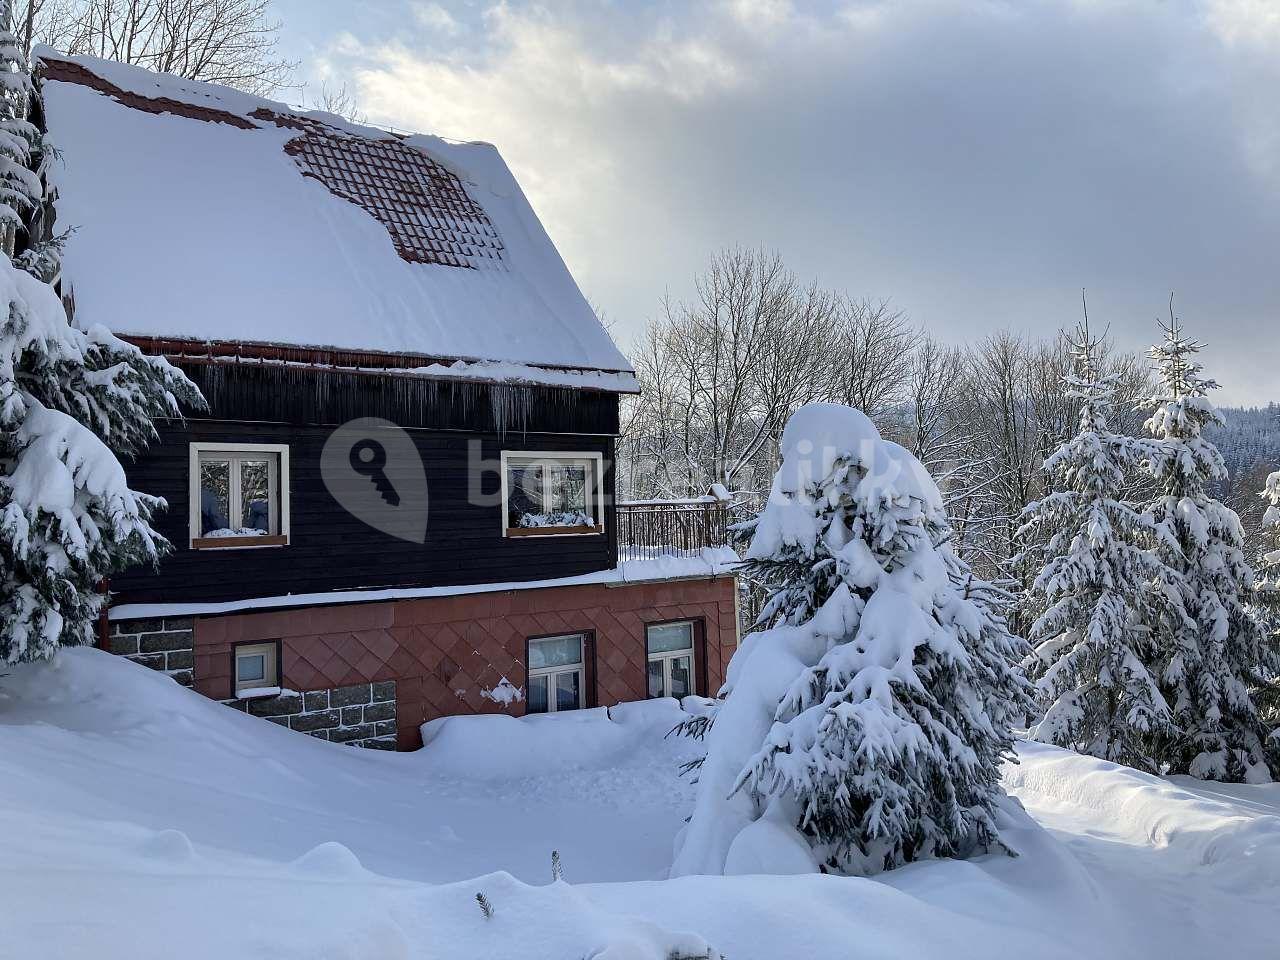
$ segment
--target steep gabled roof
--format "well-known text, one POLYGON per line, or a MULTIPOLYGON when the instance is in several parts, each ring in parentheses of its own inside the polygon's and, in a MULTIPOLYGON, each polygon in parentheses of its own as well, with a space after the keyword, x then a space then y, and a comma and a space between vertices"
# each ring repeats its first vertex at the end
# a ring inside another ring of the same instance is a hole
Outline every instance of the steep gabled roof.
POLYGON ((496 149, 485 143, 460 144, 425 135, 403 136, 345 122, 333 115, 300 111, 236 91, 88 57, 68 57, 45 48, 36 51, 48 136, 60 153, 48 175, 56 194, 57 230, 72 228, 64 259, 64 281, 74 295, 78 324, 102 323, 119 334, 170 341, 213 341, 401 355, 422 360, 427 374, 574 384, 621 391, 636 389, 630 366, 602 328, 496 149))

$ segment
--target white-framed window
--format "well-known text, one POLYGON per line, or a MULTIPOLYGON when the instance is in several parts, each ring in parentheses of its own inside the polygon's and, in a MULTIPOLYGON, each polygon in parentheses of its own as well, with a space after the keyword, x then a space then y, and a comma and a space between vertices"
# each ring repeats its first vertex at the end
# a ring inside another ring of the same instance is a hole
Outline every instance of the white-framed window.
POLYGON ((190 546, 195 549, 279 546, 287 544, 289 535, 289 445, 262 444, 191 443, 190 448, 190 546))
POLYGON ((570 634, 558 636, 530 639, 528 645, 528 676, 526 702, 526 713, 544 713, 580 709, 584 704, 584 655, 586 644, 586 634, 570 634))
POLYGON ((646 625, 648 692, 649 698, 664 697, 682 698, 695 693, 694 680, 695 659, 694 652, 695 625, 692 620, 669 623, 646 625))
POLYGON ((604 519, 602 490, 603 456, 598 453, 542 452, 502 451, 501 458, 503 516, 503 532, 506 537, 598 534, 604 531, 604 519))
POLYGON ((278 655, 278 645, 274 642, 241 644, 234 647, 233 658, 233 679, 236 698, 277 695, 280 689, 278 655))

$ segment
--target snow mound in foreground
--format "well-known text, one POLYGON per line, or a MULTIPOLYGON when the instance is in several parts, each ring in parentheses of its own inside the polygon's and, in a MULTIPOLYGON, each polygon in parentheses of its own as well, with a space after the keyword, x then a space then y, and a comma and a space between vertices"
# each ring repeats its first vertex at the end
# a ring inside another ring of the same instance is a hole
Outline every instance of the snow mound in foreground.
POLYGON ((526 745, 550 771, 523 779, 496 779, 502 744, 453 723, 479 752, 467 779, 451 780, 432 763, 432 747, 412 756, 357 750, 312 740, 208 701, 160 675, 93 650, 67 650, 54 663, 17 667, 0 680, 0 914, 5 918, 0 956, 135 960, 152 957, 376 960, 658 960, 705 955, 708 944, 735 960, 856 957, 1003 960, 1211 956, 1225 928, 1241 956, 1269 956, 1274 943, 1275 849, 1265 837, 1280 801, 1280 788, 1198 785, 1199 793, 1051 748, 1029 747, 1007 778, 1031 814, 1013 799, 1001 804, 999 830, 1021 856, 918 863, 871 880, 839 877, 693 876, 658 882, 686 808, 676 770, 681 743, 662 738, 678 708, 670 701, 631 705, 573 724, 535 723, 526 745), (572 771, 554 753, 593 740, 598 760, 572 771), (1137 865, 1123 876, 1097 870, 1099 851, 1137 865), (1128 792, 1143 816, 1114 817, 1106 804, 1128 792), (550 882, 552 849, 559 849, 569 884, 550 882), (1186 891, 1182 901, 1167 900, 1167 888, 1186 891), (1197 837, 1196 822, 1215 833, 1197 837))
MULTIPOLYGON (((1036 797, 1040 803, 1068 805, 1106 822, 1112 831, 1132 843, 1166 849, 1191 867, 1213 868, 1220 882, 1240 890, 1280 889, 1280 810, 1248 816, 1240 807, 1202 794, 1214 785, 1190 780, 1187 790, 1167 780, 1131 768, 1037 743, 1020 743, 1018 749, 1020 763, 1007 769, 1003 780, 1009 790, 1024 798, 1036 797)), ((1280 804, 1280 798, 1273 789, 1254 790, 1280 804)))

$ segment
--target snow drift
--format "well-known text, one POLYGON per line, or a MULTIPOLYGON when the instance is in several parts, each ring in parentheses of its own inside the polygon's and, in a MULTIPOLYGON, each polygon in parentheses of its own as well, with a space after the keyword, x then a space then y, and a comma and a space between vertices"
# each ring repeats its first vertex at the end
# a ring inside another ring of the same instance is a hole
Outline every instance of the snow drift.
POLYGON ((689 740, 663 737, 675 705, 661 703, 576 725, 575 737, 529 744, 523 767, 502 778, 501 743, 480 734, 484 719, 450 721, 473 766, 442 741, 410 756, 364 751, 316 741, 227 709, 135 664, 82 648, 0 676, 0 896, 5 924, 0 956, 119 959, 248 957, 413 960, 478 956, 500 959, 655 958, 708 944, 736 960, 802 957, 945 957, 949 959, 1201 958, 1221 949, 1223 929, 1240 955, 1267 956, 1274 943, 1277 850, 1268 836, 1280 804, 1280 787, 1195 787, 1237 792, 1217 797, 1045 746, 1025 748, 1007 783, 1034 816, 1007 800, 996 811, 1002 833, 1022 856, 920 863, 871 879, 833 877, 689 877, 659 882, 689 794, 675 770, 692 753, 689 740), (551 883, 550 852, 559 849, 568 883, 551 883), (560 761, 562 749, 593 758, 579 768, 560 761), (494 914, 486 919, 474 898, 482 892, 494 914))

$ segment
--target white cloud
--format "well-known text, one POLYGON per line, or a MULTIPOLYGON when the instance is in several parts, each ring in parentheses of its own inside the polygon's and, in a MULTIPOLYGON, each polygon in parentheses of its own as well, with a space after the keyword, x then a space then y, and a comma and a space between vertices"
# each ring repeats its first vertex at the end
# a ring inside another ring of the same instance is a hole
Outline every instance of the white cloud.
POLYGON ((1276 4, 1245 0, 1160 5, 1092 0, 845 2, 825 8, 746 0, 694 5, 619 5, 563 0, 551 8, 502 2, 486 9, 465 45, 440 54, 374 42, 331 52, 358 85, 361 104, 373 118, 408 128, 497 143, 589 296, 605 308, 625 340, 652 311, 665 288, 680 294, 711 250, 732 243, 776 245, 796 269, 859 294, 888 296, 939 335, 966 340, 1002 325, 1042 331, 1073 321, 1081 285, 1121 339, 1134 346, 1149 340, 1160 305, 1174 287, 1189 324, 1201 324, 1235 398, 1272 396, 1277 347, 1256 332, 1280 314, 1280 277, 1272 264, 1280 239, 1277 119, 1272 116, 1276 58, 1256 51, 1257 38, 1271 36, 1276 4))
POLYGON ((734 18, 748 27, 778 27, 792 16, 794 8, 790 0, 728 0, 728 8, 734 18))
POLYGON ((447 36, 455 36, 463 32, 463 27, 455 17, 439 3, 433 2, 420 3, 413 3, 412 10, 414 17, 419 24, 428 29, 447 36))
POLYGON ((1273 0, 1208 0, 1205 12, 1206 20, 1221 39, 1233 46, 1270 48, 1274 52, 1280 45, 1280 4, 1273 0))

